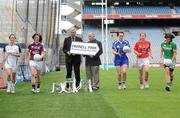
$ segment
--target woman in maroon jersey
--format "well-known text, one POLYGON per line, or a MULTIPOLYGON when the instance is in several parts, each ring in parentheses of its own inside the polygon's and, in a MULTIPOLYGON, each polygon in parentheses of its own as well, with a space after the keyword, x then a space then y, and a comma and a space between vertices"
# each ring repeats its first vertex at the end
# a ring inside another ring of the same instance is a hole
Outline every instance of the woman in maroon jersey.
POLYGON ((32 42, 28 47, 28 51, 27 55, 29 56, 29 63, 31 71, 31 78, 32 88, 32 92, 35 93, 37 92, 38 94, 40 91, 40 82, 41 78, 42 66, 42 59, 45 55, 45 52, 44 47, 41 42, 42 42, 42 38, 41 34, 37 33, 36 33, 32 36, 33 40, 33 44, 32 42), (35 54, 39 54, 41 58, 41 60, 35 60, 34 57, 35 54), (37 80, 35 77, 36 73, 37 75, 37 80))

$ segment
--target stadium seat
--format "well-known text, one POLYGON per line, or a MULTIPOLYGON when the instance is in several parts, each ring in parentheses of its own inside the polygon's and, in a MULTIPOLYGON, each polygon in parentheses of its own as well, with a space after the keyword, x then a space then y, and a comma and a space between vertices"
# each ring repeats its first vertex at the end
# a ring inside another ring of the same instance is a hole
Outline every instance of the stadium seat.
MULTIPOLYGON (((102 13, 101 8, 100 6, 84 6, 83 10, 83 14, 101 14, 102 13)), ((112 10, 109 6, 107 9, 108 14, 112 14, 112 10)), ((105 12, 105 7, 104 9, 104 14, 105 12)))
POLYGON ((170 7, 158 6, 119 6, 121 7, 116 7, 116 10, 117 14, 171 14, 171 12, 170 7))
MULTIPOLYGON (((116 13, 119 14, 172 14, 170 7, 166 6, 121 6, 119 7, 115 7, 116 13)), ((100 6, 92 6, 86 5, 88 6, 84 6, 83 10, 83 14, 100 14, 102 13, 101 8, 100 6)), ((108 14, 112 14, 112 10, 109 6, 107 10, 108 12, 108 14)), ((176 11, 177 10, 179 13, 180 11, 178 7, 177 7, 176 11)), ((104 14, 105 12, 105 7, 104 9, 104 14)))
POLYGON ((176 7, 176 11, 179 15, 180 13, 180 7, 176 7))

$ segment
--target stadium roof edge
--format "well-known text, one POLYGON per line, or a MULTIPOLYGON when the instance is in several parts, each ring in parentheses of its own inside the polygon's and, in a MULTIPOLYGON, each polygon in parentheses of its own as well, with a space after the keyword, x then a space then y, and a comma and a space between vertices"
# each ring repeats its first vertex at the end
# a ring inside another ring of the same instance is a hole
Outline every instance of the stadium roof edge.
MULTIPOLYGON (((116 0, 108 0, 108 2, 107 0, 108 4, 114 4, 116 2, 117 4, 117 2, 121 4, 123 4, 127 2, 130 3, 137 3, 141 5, 147 4, 160 5, 164 5, 162 4, 167 5, 174 5, 172 6, 180 5, 180 4, 179 0, 118 0, 120 1, 116 0)), ((102 2, 102 0, 84 0, 84 3, 87 4, 91 4, 93 2, 102 2)), ((104 1, 105 3, 105 0, 104 1)))
MULTIPOLYGON (((119 1, 115 0, 111 0, 107 2, 154 2, 155 0, 123 0, 119 1)), ((103 0, 83 0, 86 2, 100 2, 103 0)), ((158 2, 169 2, 169 0, 156 0, 157 3, 158 2)), ((173 2, 179 2, 179 0, 170 0, 173 2)), ((105 1, 106 0, 104 0, 104 1, 105 1)))

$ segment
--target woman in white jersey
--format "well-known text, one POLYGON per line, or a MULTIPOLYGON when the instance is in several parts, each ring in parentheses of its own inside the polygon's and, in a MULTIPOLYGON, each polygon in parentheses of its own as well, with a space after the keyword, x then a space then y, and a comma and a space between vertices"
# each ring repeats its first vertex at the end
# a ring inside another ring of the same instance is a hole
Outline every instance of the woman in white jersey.
POLYGON ((5 47, 3 51, 3 62, 4 62, 7 75, 7 92, 10 93, 15 93, 15 89, 16 75, 17 63, 18 57, 20 57, 19 47, 16 45, 15 44, 15 40, 16 38, 14 34, 10 34, 9 37, 9 44, 6 46, 5 47))

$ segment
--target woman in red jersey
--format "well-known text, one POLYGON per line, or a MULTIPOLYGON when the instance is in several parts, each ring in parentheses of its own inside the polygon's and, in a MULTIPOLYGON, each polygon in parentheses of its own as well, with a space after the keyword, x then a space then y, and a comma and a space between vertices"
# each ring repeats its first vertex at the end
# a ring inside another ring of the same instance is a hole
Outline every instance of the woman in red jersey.
POLYGON ((149 57, 153 57, 151 55, 151 44, 150 42, 146 40, 146 33, 140 33, 140 38, 135 44, 134 48, 134 52, 137 56, 137 65, 139 72, 140 88, 140 89, 149 88, 148 79, 149 75, 148 77, 149 73, 149 57))

